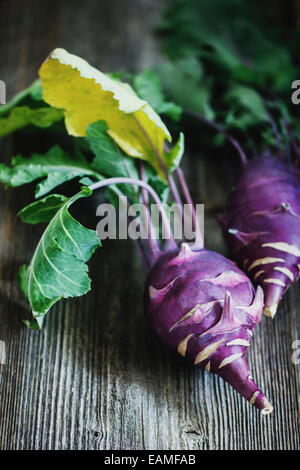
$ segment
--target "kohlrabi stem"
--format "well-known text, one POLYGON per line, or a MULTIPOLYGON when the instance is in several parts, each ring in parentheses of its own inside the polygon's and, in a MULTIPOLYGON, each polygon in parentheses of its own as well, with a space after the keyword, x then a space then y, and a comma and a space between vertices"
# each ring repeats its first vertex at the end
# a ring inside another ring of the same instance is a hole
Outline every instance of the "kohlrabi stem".
MULTIPOLYGON (((168 173, 167 169, 158 150, 153 143, 151 138, 137 118, 135 117, 137 123, 151 147, 157 158, 159 164, 164 175, 168 181, 173 198, 180 211, 182 221, 184 222, 184 218, 183 203, 174 179, 172 175, 168 173)), ((192 213, 192 218, 196 235, 195 243, 193 247, 195 249, 201 249, 204 245, 201 229, 197 219, 194 205, 187 185, 182 170, 178 170, 177 174, 182 191, 186 201, 190 205, 192 213)), ((247 158, 239 143, 229 135, 218 125, 210 121, 203 118, 204 121, 212 125, 226 136, 237 149, 243 165, 247 164, 247 158)), ((164 147, 168 150, 167 143, 164 147)))
POLYGON ((192 220, 196 234, 195 244, 193 245, 193 249, 202 249, 204 246, 204 241, 202 235, 201 228, 197 219, 195 208, 189 189, 185 179, 184 174, 181 168, 177 167, 176 171, 179 182, 186 202, 189 206, 191 209, 192 220))
POLYGON ((172 175, 170 174, 168 175, 166 175, 168 179, 169 184, 174 200, 178 207, 181 215, 182 220, 183 218, 183 203, 178 190, 174 179, 172 175))
POLYGON ((151 138, 143 126, 137 118, 133 114, 133 117, 135 120, 140 129, 141 130, 152 149, 158 160, 158 162, 164 174, 167 170, 163 162, 160 154, 158 150, 153 143, 151 138))
POLYGON ((147 132, 138 119, 134 116, 134 118, 139 127, 143 133, 148 142, 157 158, 158 162, 163 173, 169 184, 171 192, 175 202, 177 203, 181 213, 181 216, 183 213, 183 207, 181 199, 177 188, 173 178, 168 172, 166 167, 158 150, 153 143, 151 138, 147 132))
MULTIPOLYGON (((161 215, 163 230, 166 236, 166 241, 167 239, 174 250, 177 246, 172 233, 171 228, 167 215, 159 197, 153 188, 148 184, 135 178, 123 177, 114 177, 112 178, 108 178, 97 182, 89 186, 89 189, 93 191, 110 185, 125 184, 130 184, 142 187, 149 193, 156 204, 161 215)), ((157 244, 154 245, 157 247, 151 246, 151 264, 155 262, 161 254, 161 252, 157 244)))
POLYGON ((150 269, 151 265, 145 254, 142 246, 141 245, 140 240, 133 239, 134 243, 141 257, 145 267, 148 271, 150 269))
POLYGON ((286 130, 289 136, 291 141, 292 147, 296 156, 298 165, 300 164, 300 150, 295 138, 292 132, 291 127, 289 123, 285 117, 283 117, 283 122, 286 130))
MULTIPOLYGON (((148 192, 144 189, 142 187, 142 199, 147 211, 147 225, 154 234, 154 229, 151 222, 151 217, 149 211, 149 207, 150 205, 149 200, 149 196, 148 192)), ((146 182, 146 174, 144 164, 141 160, 140 162, 140 172, 141 180, 145 182, 146 182)), ((172 239, 167 239, 165 242, 165 248, 166 250, 170 250, 174 249, 174 243, 172 239)), ((155 238, 155 235, 152 237, 155 238)))
POLYGON ((222 126, 207 118, 195 112, 187 110, 183 111, 188 115, 202 121, 203 122, 209 125, 225 136, 231 143, 236 149, 238 151, 241 161, 242 165, 247 165, 248 161, 247 157, 244 151, 238 141, 229 134, 227 132, 222 126))
MULTIPOLYGON (((290 137, 292 149, 293 149, 297 159, 297 163, 299 167, 300 161, 300 150, 295 138, 292 132, 290 124, 287 119, 284 115, 284 113, 282 113, 283 123, 286 131, 289 137, 290 137)), ((280 104, 277 97, 275 93, 271 93, 271 98, 273 102, 277 107, 281 113, 281 109, 280 104)))
POLYGON ((265 109, 268 116, 268 119, 272 128, 273 133, 276 141, 276 147, 282 157, 283 152, 280 138, 280 133, 279 133, 277 125, 272 115, 268 109, 266 105, 265 104, 265 109))
MULTIPOLYGON (((156 238, 153 226, 151 222, 151 216, 149 210, 149 195, 147 191, 146 191, 143 187, 141 191, 142 195, 142 203, 144 204, 146 212, 146 229, 148 234, 150 230, 150 238, 146 240, 146 244, 148 245, 148 250, 151 252, 150 257, 155 259, 155 252, 157 248, 157 243, 154 241, 156 238)), ((142 161, 140 161, 140 170, 141 182, 142 180, 145 184, 146 182, 146 174, 144 165, 142 161)))
MULTIPOLYGON (((149 207, 149 195, 147 191, 143 188, 142 187, 142 192, 143 202, 145 205, 145 206, 149 207)), ((141 180, 144 182, 146 182, 146 174, 144 165, 142 161, 140 161, 140 172, 141 180)))

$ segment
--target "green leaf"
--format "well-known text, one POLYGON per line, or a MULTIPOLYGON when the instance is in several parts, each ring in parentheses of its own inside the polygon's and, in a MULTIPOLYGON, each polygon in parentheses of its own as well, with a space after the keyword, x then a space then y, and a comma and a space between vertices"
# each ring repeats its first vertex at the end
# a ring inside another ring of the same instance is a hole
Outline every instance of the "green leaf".
POLYGON ((181 114, 181 108, 173 102, 166 100, 165 96, 164 96, 161 83, 159 78, 152 70, 146 70, 141 73, 135 76, 133 82, 134 87, 138 95, 152 106, 158 114, 165 114, 171 119, 175 121, 179 121, 181 114))
POLYGON ((25 158, 19 155, 13 158, 12 163, 12 168, 0 163, 0 180, 8 186, 16 187, 43 178, 43 180, 37 185, 35 195, 36 198, 43 196, 59 185, 75 178, 90 175, 98 179, 102 178, 91 167, 84 158, 79 155, 72 157, 57 145, 49 150, 46 154, 33 154, 29 157, 25 158))
POLYGON ((22 209, 18 214, 23 222, 32 224, 36 224, 42 222, 50 222, 60 208, 66 203, 67 199, 65 196, 58 194, 54 194, 36 202, 30 204, 22 209))
POLYGON ((268 121, 268 116, 262 99, 258 93, 254 89, 240 85, 235 85, 225 94, 224 101, 230 108, 230 113, 227 114, 226 122, 228 126, 235 126, 245 131, 248 127, 259 123, 268 121))
POLYGON ((12 109, 18 105, 23 104, 28 101, 33 102, 32 105, 35 102, 42 101, 42 89, 40 80, 35 80, 29 87, 16 94, 9 102, 4 105, 0 105, 0 116, 7 115, 12 109))
POLYGON ((166 157, 169 159, 169 166, 171 171, 173 170, 180 165, 184 152, 184 134, 180 133, 179 139, 169 152, 166 157))
POLYGON ((79 182, 82 186, 88 186, 92 185, 95 181, 88 177, 84 177, 80 179, 79 182))
POLYGON ((33 125, 37 127, 44 128, 50 127, 54 123, 62 119, 63 115, 61 110, 49 107, 31 108, 27 106, 13 107, 8 115, 4 117, 0 117, 0 137, 3 137, 17 130, 25 127, 29 125, 33 125))
POLYGON ((164 182, 160 177, 156 175, 153 175, 149 177, 148 182, 153 188, 158 195, 160 199, 163 203, 167 203, 169 198, 170 190, 170 189, 169 185, 164 182))
MULTIPOLYGON (((290 123, 292 128, 297 118, 291 103, 291 83, 300 76, 298 53, 300 33, 291 25, 287 28, 282 19, 281 10, 277 5, 267 9, 264 2, 248 2, 244 0, 174 0, 166 9, 161 29, 163 33, 163 49, 174 62, 171 66, 164 64, 158 72, 162 81, 164 91, 168 98, 179 104, 190 117, 182 122, 194 130, 195 126, 193 121, 199 117, 205 117, 225 128, 231 127, 230 132, 235 131, 234 137, 241 141, 244 148, 253 148, 253 144, 260 151, 275 143, 270 116, 276 122, 282 146, 286 140, 284 129, 280 125, 281 118, 277 109, 274 113, 267 104, 272 116, 266 114, 261 97, 274 103, 285 103, 293 117, 290 123), (202 78, 192 84, 186 79, 182 79, 179 64, 186 60, 194 60, 193 70, 197 71, 197 63, 202 78), (196 102, 204 92, 204 101, 215 111, 210 116, 205 113, 205 105, 196 102), (205 81, 208 76, 208 87, 205 81)), ((225 138, 220 135, 214 142, 218 143, 225 138)))
POLYGON ((119 148, 108 134, 108 127, 105 121, 99 121, 88 125, 86 139, 95 157, 92 163, 92 167, 98 172, 106 176, 139 177, 133 160, 122 153, 119 148))
MULTIPOLYGON (((49 223, 39 242, 29 265, 21 268, 19 275, 21 287, 31 306, 34 317, 40 325, 43 318, 54 303, 63 298, 75 297, 83 295, 89 291, 91 282, 88 273, 87 262, 95 251, 101 244, 96 231, 85 228, 69 214, 68 208, 78 199, 90 196, 92 192, 87 188, 83 188, 81 192, 64 202, 49 223)), ((48 203, 53 207, 53 195, 44 198, 45 208, 48 203)), ((43 220, 40 210, 40 200, 37 207, 36 217, 38 213, 43 220)))
MULTIPOLYGON (((88 125, 86 139, 95 157, 90 166, 96 171, 107 177, 130 177, 139 179, 139 174, 135 165, 135 161, 131 158, 124 155, 114 141, 108 134, 108 127, 105 121, 99 121, 88 125)), ((136 189, 131 185, 120 185, 120 190, 131 198, 135 200, 137 196, 136 189)))
POLYGON ((166 11, 162 29, 165 33, 164 47, 168 55, 173 59, 191 56, 203 58, 215 67, 215 77, 219 80, 225 73, 230 75, 234 80, 240 80, 252 85, 256 85, 276 91, 289 87, 296 71, 292 63, 291 55, 293 32, 282 27, 282 18, 276 13, 276 8, 265 8, 262 2, 248 2, 244 0, 182 0, 174 0, 166 11))
POLYGON ((211 106, 211 79, 204 76, 203 68, 197 59, 192 57, 187 57, 174 62, 163 62, 157 67, 156 72, 160 78, 163 88, 170 99, 179 104, 182 109, 192 111, 200 114, 210 119, 214 119, 215 114, 211 106))
POLYGON ((40 330, 43 326, 45 317, 42 315, 43 316, 38 316, 29 320, 24 320, 24 323, 27 327, 32 329, 33 330, 40 330))

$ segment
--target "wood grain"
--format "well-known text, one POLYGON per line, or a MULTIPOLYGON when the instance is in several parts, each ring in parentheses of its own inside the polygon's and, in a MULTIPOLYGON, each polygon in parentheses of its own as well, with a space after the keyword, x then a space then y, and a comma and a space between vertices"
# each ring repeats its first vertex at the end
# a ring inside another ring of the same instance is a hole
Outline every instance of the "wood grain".
MULTIPOLYGON (((249 356, 253 376, 275 406, 274 415, 263 417, 218 378, 195 369, 165 349, 151 334, 142 312, 142 297, 145 272, 131 242, 107 242, 89 265, 93 282, 92 291, 83 298, 63 301, 53 308, 42 332, 27 330, 21 320, 30 314, 16 281, 17 271, 22 263, 28 262, 42 229, 21 224, 15 213, 32 199, 32 187, 6 191, 0 190, 0 338, 6 345, 7 364, 0 366, 0 449, 9 449, 300 449, 299 412, 300 369, 291 360, 293 341, 299 337, 299 316, 300 285, 293 286, 283 301, 278 315, 274 322, 264 319, 256 332, 249 356)), ((102 70, 117 70, 121 68, 141 68, 152 64, 159 57, 151 31, 165 2, 158 0, 104 0, 100 1, 16 0, 1 0, 0 8, 0 78, 7 83, 8 98, 32 81, 40 64, 54 47, 62 46, 84 57, 102 70)), ((195 199, 206 202, 206 247, 226 253, 215 217, 217 208, 225 204, 225 189, 222 183, 222 165, 213 167, 213 160, 198 154, 188 153, 185 168, 195 199)), ((1 161, 7 161, 21 144, 14 138, 7 138, 0 142, 1 161)))

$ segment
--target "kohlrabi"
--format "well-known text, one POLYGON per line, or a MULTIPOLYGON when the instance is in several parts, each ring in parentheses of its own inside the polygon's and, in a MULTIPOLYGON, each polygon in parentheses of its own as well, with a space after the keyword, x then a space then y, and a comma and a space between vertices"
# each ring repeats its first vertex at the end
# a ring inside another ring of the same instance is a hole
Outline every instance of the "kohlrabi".
POLYGON ((145 290, 145 309, 153 329, 165 344, 203 369, 218 375, 228 382, 244 397, 265 414, 272 412, 272 407, 255 383, 250 373, 246 357, 247 349, 252 339, 253 329, 260 320, 263 303, 263 293, 259 286, 255 292, 249 278, 230 261, 219 254, 208 250, 192 250, 184 242, 178 250, 169 251, 159 258, 149 273, 145 290))
POLYGON ((229 203, 225 213, 219 217, 227 241, 234 255, 242 263, 243 269, 249 272, 257 284, 262 286, 264 291, 264 313, 269 316, 274 317, 279 303, 283 295, 292 283, 299 279, 300 269, 300 172, 277 155, 268 154, 263 156, 254 158, 244 165, 236 186, 231 195, 229 203))

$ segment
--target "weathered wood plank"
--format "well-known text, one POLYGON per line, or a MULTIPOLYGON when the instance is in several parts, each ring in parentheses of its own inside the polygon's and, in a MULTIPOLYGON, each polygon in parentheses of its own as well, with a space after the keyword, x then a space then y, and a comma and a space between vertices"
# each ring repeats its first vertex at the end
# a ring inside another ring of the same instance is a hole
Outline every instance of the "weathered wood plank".
MULTIPOLYGON (((19 266, 29 260, 40 233, 40 227, 23 226, 15 215, 20 208, 32 199, 32 187, 5 192, 0 189, 0 339, 6 343, 7 364, 0 366, 0 449, 299 449, 299 369, 291 361, 291 344, 299 335, 299 316, 300 285, 293 287, 283 301, 278 317, 272 322, 265 318, 256 332, 249 359, 254 376, 275 406, 274 415, 262 417, 219 379, 195 369, 165 349, 153 336, 142 313, 143 265, 130 242, 107 242, 94 258, 90 266, 93 283, 93 291, 83 298, 65 301, 54 307, 42 332, 28 331, 20 321, 28 315, 28 308, 15 280, 19 266)), ((0 78, 7 82, 8 97, 31 82, 40 63, 55 46, 60 45, 85 57, 101 69, 112 70, 150 66, 157 57, 154 41, 150 34, 151 26, 159 17, 159 10, 164 4, 159 0, 103 1, 5 0, 0 3, 0 78)), ((196 201, 204 200, 207 206, 206 225, 207 247, 226 252, 213 208, 224 205, 225 191, 220 173, 216 179, 213 161, 195 153, 187 157, 185 167, 196 201)), ((11 138, 0 141, 1 161, 8 159, 19 145, 11 138)))

